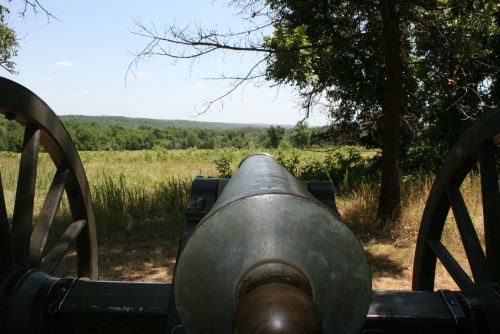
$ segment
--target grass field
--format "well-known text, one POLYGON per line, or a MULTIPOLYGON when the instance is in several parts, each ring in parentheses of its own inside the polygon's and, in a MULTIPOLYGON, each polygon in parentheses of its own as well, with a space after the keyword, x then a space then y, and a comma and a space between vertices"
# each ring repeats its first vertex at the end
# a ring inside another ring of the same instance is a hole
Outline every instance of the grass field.
MULTIPOLYGON (((251 151, 165 150, 125 151, 80 152, 91 190, 95 209, 99 244, 100 278, 110 280, 171 281, 179 235, 182 229, 183 213, 189 197, 191 181, 198 175, 216 176, 235 169, 240 160, 251 151)), ((378 185, 376 179, 360 179, 354 187, 345 174, 340 184, 336 200, 343 219, 364 245, 371 266, 374 288, 397 289, 410 289, 414 249, 420 221, 428 193, 433 181, 432 177, 424 175, 405 179, 402 184, 402 216, 400 221, 392 226, 382 227, 375 222, 378 194, 378 185)), ((309 175, 309 166, 334 158, 331 152, 311 152, 294 150, 293 152, 271 151, 289 170, 302 177, 309 175)), ((0 151, 0 167, 9 218, 12 214, 18 172, 19 154, 0 151)), ((483 245, 482 212, 480 196, 480 185, 477 177, 472 176, 463 183, 462 192, 483 245)), ((41 153, 39 159, 34 216, 38 215, 55 170, 48 154, 41 153)), ((450 213, 442 241, 469 271, 454 220, 450 213)), ((437 288, 457 288, 440 265, 438 271, 437 288)), ((63 200, 57 222, 62 225, 69 219, 68 203, 63 200)), ((60 275, 70 274, 69 269, 75 256, 72 251, 67 257, 66 264, 61 264, 60 275)), ((359 156, 370 156, 376 153, 369 151, 361 151, 359 156)))

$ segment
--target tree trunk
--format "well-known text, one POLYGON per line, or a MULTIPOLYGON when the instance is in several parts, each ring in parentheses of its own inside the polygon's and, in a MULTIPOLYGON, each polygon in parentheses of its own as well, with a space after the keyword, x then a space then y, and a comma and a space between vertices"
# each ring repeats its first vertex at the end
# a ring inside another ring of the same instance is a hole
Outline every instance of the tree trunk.
POLYGON ((378 210, 378 218, 383 222, 394 221, 399 218, 401 209, 400 190, 400 180, 399 157, 401 141, 400 134, 401 112, 402 80, 403 63, 402 65, 400 21, 393 0, 381 0, 381 15, 383 23, 383 33, 384 51, 386 74, 386 82, 385 99, 383 107, 384 116, 383 125, 382 168, 381 185, 378 210))

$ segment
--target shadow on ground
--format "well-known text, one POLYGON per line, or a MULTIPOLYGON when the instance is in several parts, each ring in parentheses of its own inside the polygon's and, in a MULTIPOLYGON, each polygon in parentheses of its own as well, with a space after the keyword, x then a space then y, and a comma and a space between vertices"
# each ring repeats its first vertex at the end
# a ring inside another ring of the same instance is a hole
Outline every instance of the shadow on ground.
MULTIPOLYGON (((144 223, 129 230, 114 233, 112 238, 101 240, 98 247, 99 257, 99 280, 124 281, 160 282, 168 282, 172 280, 182 223, 171 224, 171 221, 163 223, 157 222, 144 223)), ((68 253, 58 267, 54 275, 61 277, 70 277, 75 276, 76 260, 76 250, 68 253)))
POLYGON ((374 254, 369 250, 365 250, 365 252, 372 276, 374 278, 390 276, 395 278, 402 277, 405 270, 407 270, 407 267, 391 259, 388 254, 374 254))

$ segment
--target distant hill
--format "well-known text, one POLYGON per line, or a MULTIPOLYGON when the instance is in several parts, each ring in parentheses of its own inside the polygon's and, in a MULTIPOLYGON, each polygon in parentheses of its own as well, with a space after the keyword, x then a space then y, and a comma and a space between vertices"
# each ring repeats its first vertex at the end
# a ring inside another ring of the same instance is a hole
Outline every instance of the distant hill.
MULTIPOLYGON (((150 126, 156 128, 162 128, 171 127, 193 129, 208 129, 217 130, 243 128, 253 127, 254 128, 266 128, 270 126, 269 124, 254 124, 234 123, 212 122, 206 122, 182 120, 166 120, 142 118, 132 118, 120 116, 95 116, 73 115, 57 115, 63 121, 73 120, 74 121, 91 123, 94 122, 105 126, 118 125, 130 127, 150 126)), ((291 128, 294 126, 286 125, 280 125, 285 128, 291 128)))

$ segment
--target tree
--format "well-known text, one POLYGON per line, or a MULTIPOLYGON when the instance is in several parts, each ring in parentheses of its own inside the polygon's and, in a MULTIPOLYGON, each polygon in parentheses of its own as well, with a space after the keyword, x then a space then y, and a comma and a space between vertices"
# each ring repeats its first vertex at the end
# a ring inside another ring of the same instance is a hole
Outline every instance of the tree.
POLYGON ((311 133, 312 133, 305 122, 298 122, 294 128, 294 132, 291 137, 292 142, 295 147, 303 147, 301 148, 307 147, 310 145, 311 133))
POLYGON ((382 148, 382 173, 378 212, 379 218, 384 221, 398 219, 400 207, 400 180, 399 159, 401 140, 401 125, 405 92, 403 87, 414 86, 413 77, 408 77, 405 86, 403 76, 407 61, 408 41, 404 39, 404 33, 408 28, 411 15, 416 6, 429 6, 426 1, 319 1, 307 2, 291 0, 270 0, 271 6, 277 13, 276 30, 271 38, 266 39, 265 45, 277 50, 288 46, 298 51, 286 53, 276 52, 270 60, 266 73, 268 78, 297 87, 304 100, 303 106, 308 112, 322 95, 328 102, 327 109, 338 127, 352 131, 354 122, 364 134, 364 144, 382 148), (310 44, 322 47, 304 49, 310 44))
POLYGON ((8 8, 0 5, 0 67, 7 71, 11 73, 15 73, 15 65, 12 58, 16 56, 18 51, 18 46, 17 37, 15 33, 12 29, 7 26, 7 17, 6 17, 9 12, 8 8))
MULTIPOLYGON (((8 26, 7 21, 7 17, 10 11, 7 7, 0 5, 0 67, 12 74, 16 73, 15 68, 15 64, 12 59, 18 54, 19 45, 17 36, 13 29, 8 26)), ((19 14, 24 17, 29 8, 35 13, 36 13, 40 10, 46 14, 47 19, 54 18, 54 17, 49 11, 44 8, 38 0, 24 0, 24 6, 19 14)), ((9 0, 10 4, 11 0, 9 0)))
MULTIPOLYGON (((235 0, 231 2, 252 25, 247 31, 226 33, 199 28, 191 34, 188 29, 172 26, 161 36, 141 25, 140 33, 151 41, 143 51, 138 54, 136 60, 145 56, 162 55, 179 59, 192 59, 221 50, 256 52, 263 55, 245 74, 234 76, 234 87, 224 95, 207 103, 203 112, 221 98, 225 97, 247 80, 264 77, 274 83, 293 85, 301 95, 306 115, 320 102, 327 100, 325 105, 338 129, 359 129, 360 137, 364 144, 382 148, 381 168, 382 172, 378 216, 383 221, 398 219, 400 205, 400 153, 405 151, 419 130, 439 124, 424 116, 435 96, 435 91, 422 89, 425 81, 432 80, 432 75, 420 76, 428 55, 432 55, 438 65, 429 64, 428 74, 447 67, 447 59, 457 59, 457 53, 467 55, 467 45, 448 41, 453 46, 445 59, 439 56, 440 45, 429 43, 427 52, 418 37, 428 34, 427 38, 433 38, 432 32, 434 28, 452 27, 459 37, 461 25, 474 23, 469 20, 456 20, 457 16, 474 18, 474 14, 488 14, 481 22, 491 20, 491 10, 498 10, 498 5, 492 1, 424 0, 387 0, 373 1, 317 0, 313 1, 293 0, 235 0), (269 25, 275 29, 271 34, 264 34, 269 25), (428 25, 427 17, 434 18, 428 25)), ((453 94, 442 94, 436 98, 441 108, 455 104, 460 97, 453 94)), ((476 75, 466 87, 469 91, 479 84, 480 75, 476 75)), ((479 27, 475 30, 483 37, 486 29, 479 27)), ((490 63, 496 52, 488 58, 487 66, 495 66, 490 63)), ((463 59, 475 59, 473 53, 463 59)), ((499 29, 494 24, 492 30, 499 29)))
POLYGON ((285 129, 279 126, 270 126, 267 130, 268 142, 268 146, 274 148, 278 148, 278 147, 280 143, 283 139, 285 133, 285 129))
POLYGON ((412 39, 415 43, 411 69, 419 84, 415 92, 414 100, 424 104, 425 112, 421 113, 422 132, 418 137, 413 137, 413 147, 407 146, 403 151, 405 163, 417 166, 436 171, 445 155, 464 130, 468 126, 483 113, 498 104, 500 96, 500 84, 498 80, 500 68, 500 55, 499 4, 495 1, 482 0, 474 1, 465 1, 449 0, 436 11, 421 11, 417 13, 412 32, 412 39), (410 148, 410 153, 405 149, 410 148))

